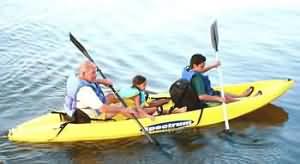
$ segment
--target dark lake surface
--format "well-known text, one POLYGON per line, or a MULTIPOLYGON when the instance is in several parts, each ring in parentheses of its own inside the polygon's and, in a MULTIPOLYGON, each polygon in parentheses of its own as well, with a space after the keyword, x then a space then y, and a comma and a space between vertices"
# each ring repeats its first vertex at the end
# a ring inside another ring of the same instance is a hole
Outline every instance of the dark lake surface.
MULTIPOLYGON (((280 1, 270 5, 266 2, 246 2, 219 4, 217 2, 201 3, 197 1, 143 1, 133 0, 121 1, 47 0, 43 1, 33 0, 2 0, 0 5, 0 133, 25 121, 57 109, 62 109, 65 91, 66 77, 78 68, 79 63, 85 59, 69 40, 68 36, 70 31, 83 43, 104 73, 113 80, 116 88, 130 85, 131 78, 137 74, 144 74, 148 79, 149 89, 156 91, 165 91, 178 78, 183 67, 187 65, 191 55, 198 52, 206 55, 209 63, 214 61, 214 52, 210 44, 209 28, 214 19, 218 17, 220 41, 220 54, 224 76, 224 83, 229 84, 261 80, 290 78, 296 81, 294 87, 277 100, 255 112, 241 118, 230 121, 231 129, 242 135, 231 140, 225 139, 219 133, 224 127, 223 123, 202 129, 193 129, 154 136, 172 152, 173 160, 168 159, 143 137, 114 141, 62 144, 24 144, 11 142, 4 138, 0 138, 0 163, 142 163, 231 163, 298 163, 300 156, 300 129, 299 125, 300 113, 300 87, 298 83, 300 79, 300 20, 299 1, 280 1)), ((217 71, 210 71, 210 75, 214 85, 218 85, 217 71)))

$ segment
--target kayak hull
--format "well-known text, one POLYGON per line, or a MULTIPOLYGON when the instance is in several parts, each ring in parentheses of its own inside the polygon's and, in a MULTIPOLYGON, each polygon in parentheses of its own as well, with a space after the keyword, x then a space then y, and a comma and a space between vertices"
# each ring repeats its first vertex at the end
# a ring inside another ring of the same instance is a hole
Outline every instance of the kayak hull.
MULTIPOLYGON (((140 127, 134 119, 113 121, 115 120, 105 121, 92 121, 92 123, 75 124, 71 123, 66 125, 59 135, 57 135, 61 128, 60 127, 64 122, 57 113, 48 113, 19 125, 15 128, 9 130, 8 138, 12 141, 25 142, 45 143, 52 142, 68 142, 85 141, 106 140, 132 137, 144 135, 140 127)), ((239 117, 254 111, 271 102, 282 95, 293 85, 294 81, 290 80, 267 80, 261 81, 224 86, 225 92, 236 94, 240 94, 250 86, 254 86, 254 95, 259 89, 263 93, 262 95, 243 98, 239 101, 227 104, 227 114, 229 120, 239 117)), ((219 105, 217 106, 181 113, 156 116, 154 121, 147 118, 139 119, 141 123, 150 134, 172 131, 184 128, 202 127, 219 123, 224 122, 223 113, 223 107, 219 105)), ((156 95, 152 95, 152 97, 169 97, 169 93, 161 93, 156 95)), ((170 102, 163 107, 166 108, 170 108, 173 104, 170 102)))

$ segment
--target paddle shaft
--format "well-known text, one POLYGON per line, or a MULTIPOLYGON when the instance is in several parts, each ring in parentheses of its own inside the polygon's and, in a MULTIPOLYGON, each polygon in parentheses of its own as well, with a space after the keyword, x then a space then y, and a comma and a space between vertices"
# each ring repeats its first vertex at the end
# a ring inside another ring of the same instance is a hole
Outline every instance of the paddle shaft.
MULTIPOLYGON (((221 89, 221 95, 224 100, 225 100, 225 96, 223 79, 223 74, 221 64, 218 69, 219 81, 221 89)), ((223 115, 225 123, 225 129, 228 130, 230 129, 228 120, 227 111, 227 107, 225 102, 223 100, 222 104, 223 110, 223 115)), ((219 58, 217 51, 215 53, 216 60, 219 61, 220 61, 219 58)))
MULTIPOLYGON (((227 111, 227 107, 225 102, 225 96, 223 84, 223 76, 221 64, 218 69, 219 79, 221 90, 221 95, 224 101, 222 102, 223 110, 223 114, 225 125, 225 130, 228 131, 230 129, 228 120, 227 111)), ((219 38, 217 26, 217 20, 215 20, 213 24, 211 26, 211 35, 212 47, 214 48, 215 52, 216 60, 219 61, 220 61, 218 54, 218 50, 219 50, 218 46, 219 38)))
MULTIPOLYGON (((106 79, 106 77, 101 70, 96 64, 94 61, 83 46, 70 32, 70 39, 73 44, 81 51, 84 56, 88 58, 91 62, 95 64, 98 72, 99 72, 103 79, 106 79)), ((141 123, 133 113, 132 116, 138 124, 146 136, 148 140, 152 143, 156 145, 160 145, 158 141, 151 137, 150 135, 141 123)), ((114 93, 120 101, 125 108, 127 108, 128 107, 126 103, 124 101, 116 91, 112 85, 109 85, 109 87, 114 93)))

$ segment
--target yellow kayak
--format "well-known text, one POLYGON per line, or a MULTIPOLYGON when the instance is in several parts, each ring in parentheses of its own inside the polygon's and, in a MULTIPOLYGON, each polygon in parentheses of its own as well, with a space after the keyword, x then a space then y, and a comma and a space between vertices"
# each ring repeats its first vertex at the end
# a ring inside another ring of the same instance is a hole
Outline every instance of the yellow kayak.
MULTIPOLYGON (((57 135, 61 128, 60 127, 65 121, 60 114, 54 113, 49 113, 36 118, 19 125, 15 128, 9 130, 8 139, 13 141, 43 143, 52 142, 69 142, 82 141, 103 140, 124 138, 144 135, 140 127, 134 119, 124 120, 94 121, 90 123, 76 124, 70 123, 57 135)), ((286 92, 293 85, 294 81, 292 80, 264 80, 266 81, 261 81, 238 84, 224 86, 225 91, 234 94, 240 94, 250 86, 254 86, 254 91, 253 96, 243 98, 239 101, 227 104, 227 111, 229 120, 242 116, 255 110, 271 102, 286 92), (262 91, 263 94, 254 96, 259 90, 262 91)), ((147 118, 138 119, 150 134, 177 130, 179 129, 186 128, 201 127, 223 122, 223 107, 220 105, 202 109, 181 113, 156 116, 154 121, 147 118)), ((152 95, 152 98, 159 97, 169 97, 168 92, 152 95)), ((173 106, 171 100, 168 104, 164 105, 163 109, 167 109, 173 106)))

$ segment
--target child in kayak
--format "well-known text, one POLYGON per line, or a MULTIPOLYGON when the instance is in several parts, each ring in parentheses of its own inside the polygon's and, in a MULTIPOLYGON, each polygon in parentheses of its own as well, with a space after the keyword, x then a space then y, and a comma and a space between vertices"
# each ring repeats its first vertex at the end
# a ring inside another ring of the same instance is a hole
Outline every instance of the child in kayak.
POLYGON ((132 86, 130 88, 122 89, 119 92, 120 96, 124 99, 127 105, 131 107, 136 107, 138 114, 140 118, 146 117, 152 119, 153 121, 154 117, 153 115, 157 115, 157 106, 158 106, 164 103, 168 102, 168 100, 152 100, 157 102, 151 102, 151 105, 147 104, 146 99, 147 101, 148 96, 145 90, 147 85, 147 81, 145 77, 141 75, 137 75, 133 78, 132 82, 132 86))

